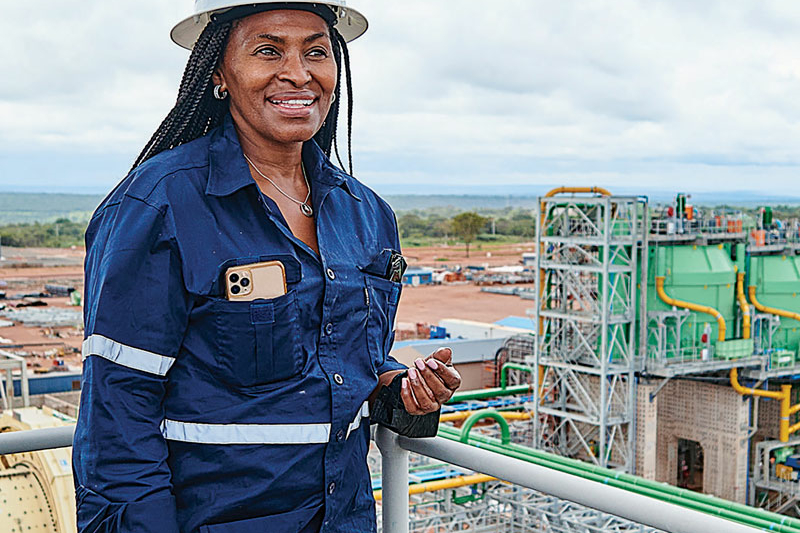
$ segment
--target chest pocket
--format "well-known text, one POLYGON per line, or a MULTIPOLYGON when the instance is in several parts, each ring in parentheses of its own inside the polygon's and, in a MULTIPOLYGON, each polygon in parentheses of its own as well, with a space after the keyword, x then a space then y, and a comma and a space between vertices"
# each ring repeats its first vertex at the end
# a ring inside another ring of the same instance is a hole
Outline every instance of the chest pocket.
MULTIPOLYGON (((242 387, 251 387, 284 381, 301 373, 305 362, 305 352, 301 344, 300 311, 295 290, 291 290, 285 294, 275 298, 241 302, 215 299, 212 304, 215 332, 215 363, 220 372, 220 378, 242 387)), ((263 256, 256 258, 241 258, 222 265, 222 271, 233 264, 247 264, 260 261, 279 260, 284 264, 287 284, 295 284, 301 280, 300 263, 290 256, 263 256)))
POLYGON ((300 373, 304 364, 304 351, 300 342, 299 309, 294 291, 270 300, 257 300, 250 302, 235 302, 224 300, 215 300, 213 306, 216 335, 216 363, 223 377, 227 376, 234 384, 246 387, 268 384, 288 379, 300 373))
POLYGON ((364 273, 365 283, 365 297, 368 309, 367 329, 366 333, 367 349, 372 362, 373 371, 384 364, 387 355, 391 348, 392 336, 401 287, 401 283, 388 280, 368 273, 364 273))

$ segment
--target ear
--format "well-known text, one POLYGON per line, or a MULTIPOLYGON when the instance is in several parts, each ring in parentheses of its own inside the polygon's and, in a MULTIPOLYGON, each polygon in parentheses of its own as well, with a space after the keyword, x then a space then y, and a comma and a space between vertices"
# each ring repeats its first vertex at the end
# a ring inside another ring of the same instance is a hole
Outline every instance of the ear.
POLYGON ((214 85, 225 85, 224 78, 223 74, 219 68, 217 68, 212 75, 212 81, 214 85))

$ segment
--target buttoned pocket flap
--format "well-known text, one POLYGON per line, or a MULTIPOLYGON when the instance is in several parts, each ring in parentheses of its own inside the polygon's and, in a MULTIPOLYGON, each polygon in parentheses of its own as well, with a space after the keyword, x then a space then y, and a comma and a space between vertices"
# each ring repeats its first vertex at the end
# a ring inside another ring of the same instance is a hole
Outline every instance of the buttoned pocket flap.
POLYGON ((389 265, 393 254, 399 253, 391 249, 385 248, 372 257, 369 262, 359 267, 361 271, 381 278, 386 279, 389 265))

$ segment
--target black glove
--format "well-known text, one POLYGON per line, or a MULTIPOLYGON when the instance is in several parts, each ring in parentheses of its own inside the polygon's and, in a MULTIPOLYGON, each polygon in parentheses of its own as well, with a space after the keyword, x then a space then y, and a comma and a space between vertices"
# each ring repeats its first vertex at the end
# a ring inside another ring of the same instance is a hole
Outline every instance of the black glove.
POLYGON ((384 386, 380 389, 374 402, 371 414, 371 421, 376 422, 401 435, 409 437, 433 437, 437 435, 438 429, 440 410, 423 415, 412 415, 406 409, 401 396, 402 379, 408 376, 406 371, 397 375, 388 386, 384 386))

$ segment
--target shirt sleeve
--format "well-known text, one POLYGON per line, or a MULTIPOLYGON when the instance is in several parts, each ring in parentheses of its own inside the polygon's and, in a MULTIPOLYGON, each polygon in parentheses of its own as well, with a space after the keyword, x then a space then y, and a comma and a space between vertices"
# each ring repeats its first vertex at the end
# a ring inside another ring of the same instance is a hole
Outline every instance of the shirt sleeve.
MULTIPOLYGON (((406 365, 399 362, 387 352, 385 360, 376 370, 376 372, 379 376, 384 373, 396 370, 403 370, 407 369, 406 365)), ((392 244, 392 249, 399 251, 401 250, 397 221, 393 212, 392 212, 391 220, 393 221, 392 236, 391 234, 392 244)), ((389 332, 390 338, 388 344, 390 351, 393 345, 395 335, 394 326, 396 323, 395 318, 397 309, 395 307, 392 317, 392 331, 389 332)), ((402 297, 402 284, 400 287, 401 295, 402 297)))
POLYGON ((80 533, 111 531, 122 533, 179 533, 170 471, 166 461, 168 452, 160 427, 164 417, 163 400, 168 372, 178 353, 187 324, 191 300, 184 287, 180 258, 167 214, 140 200, 125 196, 119 203, 106 206, 95 215, 87 231, 84 310, 85 332, 82 394, 73 450, 73 464, 76 489, 78 528, 80 533))

